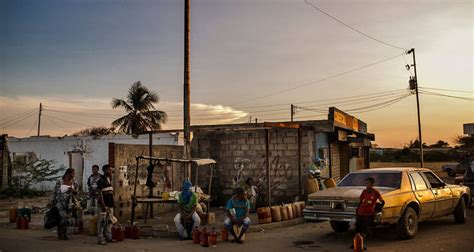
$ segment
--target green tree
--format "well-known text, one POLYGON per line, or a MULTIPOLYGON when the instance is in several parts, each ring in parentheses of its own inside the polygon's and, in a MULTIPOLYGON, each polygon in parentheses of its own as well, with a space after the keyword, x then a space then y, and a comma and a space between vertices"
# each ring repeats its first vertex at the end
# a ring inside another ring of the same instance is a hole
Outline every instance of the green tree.
POLYGON ((23 160, 18 160, 13 162, 13 169, 14 175, 12 178, 12 187, 21 190, 29 189, 30 186, 41 182, 52 181, 56 180, 62 176, 62 172, 65 170, 65 166, 55 167, 55 161, 51 160, 41 159, 40 160, 32 161, 28 162, 23 160))
POLYGON ((427 147, 434 148, 444 148, 449 147, 449 143, 445 141, 441 140, 439 140, 434 144, 432 144, 427 147))
POLYGON ((159 99, 158 95, 154 92, 150 91, 147 87, 143 86, 140 81, 136 81, 130 88, 125 99, 113 98, 112 103, 112 108, 121 108, 125 110, 127 114, 119 118, 112 122, 112 127, 116 128, 121 132, 132 135, 136 137, 140 134, 150 130, 159 130, 166 121, 168 115, 163 111, 156 110, 154 103, 158 103, 159 99))
POLYGON ((115 133, 115 129, 113 127, 109 128, 101 126, 97 127, 93 127, 85 129, 84 129, 73 134, 73 136, 98 136, 107 135, 115 133))
POLYGON ((461 136, 457 137, 456 141, 459 145, 459 149, 465 151, 466 151, 474 155, 474 137, 472 136, 461 136))
MULTIPOLYGON (((419 148, 420 146, 420 141, 417 139, 413 140, 412 139, 408 145, 409 148, 419 148)), ((423 142, 423 147, 428 147, 425 142, 424 144, 423 142)))

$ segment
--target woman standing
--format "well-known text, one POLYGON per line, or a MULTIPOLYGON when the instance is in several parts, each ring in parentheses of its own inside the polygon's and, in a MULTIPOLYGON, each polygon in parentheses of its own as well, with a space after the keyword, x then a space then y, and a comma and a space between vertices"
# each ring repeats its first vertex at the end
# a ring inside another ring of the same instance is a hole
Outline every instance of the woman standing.
POLYGON ((75 175, 75 170, 71 168, 68 168, 62 178, 56 184, 54 192, 54 199, 53 203, 57 208, 59 212, 60 220, 57 229, 58 239, 63 240, 69 240, 68 236, 71 232, 71 228, 73 227, 74 223, 74 218, 73 213, 74 209, 73 205, 75 202, 74 196, 77 194, 77 190, 78 186, 74 179, 75 175))

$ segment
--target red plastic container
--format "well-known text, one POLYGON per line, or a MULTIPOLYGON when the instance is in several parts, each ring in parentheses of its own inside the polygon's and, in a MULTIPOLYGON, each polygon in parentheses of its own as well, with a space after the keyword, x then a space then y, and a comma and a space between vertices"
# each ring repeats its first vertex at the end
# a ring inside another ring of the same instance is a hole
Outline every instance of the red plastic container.
POLYGON ((361 233, 356 233, 353 240, 354 248, 354 252, 363 252, 364 250, 364 243, 362 235, 359 234, 361 233))
POLYGON ((78 229, 79 233, 82 233, 84 229, 84 221, 83 220, 79 220, 78 223, 78 229))
POLYGON ((209 246, 214 247, 218 246, 217 245, 217 231, 216 233, 215 229, 214 227, 209 235, 208 242, 209 246))
POLYGON ((205 227, 201 232, 200 239, 200 245, 204 247, 209 247, 208 238, 209 240, 209 233, 205 227))
POLYGON ((201 232, 198 227, 195 227, 192 232, 192 239, 194 244, 200 244, 200 238, 201 232))
POLYGON ((117 240, 117 228, 114 226, 113 225, 111 230, 112 238, 113 240, 117 240))
POLYGON ((17 216, 16 223, 17 229, 22 229, 22 218, 24 217, 20 216, 17 216))
POLYGON ((132 227, 129 225, 128 224, 125 228, 125 235, 124 233, 125 238, 130 239, 132 235, 131 236, 132 231, 132 227))
POLYGON ((125 234, 124 229, 120 226, 122 225, 117 225, 119 226, 113 227, 112 235, 114 240, 115 239, 117 241, 123 241, 125 236, 125 234))
POLYGON ((140 228, 136 225, 134 225, 131 230, 131 238, 134 239, 140 239, 140 228))
POLYGON ((9 209, 9 222, 11 223, 15 223, 17 220, 17 210, 16 208, 13 208, 9 209))
POLYGON ((221 240, 224 241, 228 241, 229 236, 228 231, 224 226, 221 230, 221 240))

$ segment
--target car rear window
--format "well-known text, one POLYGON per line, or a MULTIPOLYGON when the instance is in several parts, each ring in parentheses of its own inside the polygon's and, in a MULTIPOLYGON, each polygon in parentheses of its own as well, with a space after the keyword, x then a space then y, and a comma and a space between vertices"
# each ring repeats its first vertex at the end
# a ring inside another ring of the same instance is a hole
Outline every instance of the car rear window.
POLYGON ((385 187, 399 189, 401 182, 401 172, 375 172, 373 173, 352 173, 346 176, 338 185, 338 187, 357 186, 365 186, 365 179, 370 177, 374 178, 376 187, 385 187))

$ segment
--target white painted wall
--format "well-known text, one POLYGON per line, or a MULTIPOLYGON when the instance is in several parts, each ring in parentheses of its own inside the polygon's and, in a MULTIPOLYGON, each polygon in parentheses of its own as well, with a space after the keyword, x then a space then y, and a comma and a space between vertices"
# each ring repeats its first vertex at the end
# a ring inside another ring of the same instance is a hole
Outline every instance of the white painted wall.
MULTIPOLYGON (((86 182, 91 173, 91 166, 95 164, 101 166, 108 163, 108 146, 110 142, 125 144, 139 144, 148 145, 149 141, 149 135, 140 135, 137 139, 127 135, 112 135, 93 137, 95 136, 75 137, 71 136, 61 137, 54 137, 46 136, 23 138, 8 138, 8 146, 10 153, 10 157, 13 161, 13 155, 22 154, 32 152, 40 159, 54 160, 58 166, 62 165, 69 166, 69 161, 68 152, 74 151, 82 151, 84 160, 84 172, 82 178, 76 177, 77 182, 82 184, 84 189, 87 189, 86 182)), ((181 141, 178 144, 178 136, 170 133, 153 134, 153 145, 182 145, 181 141)), ((44 190, 50 190, 54 188, 55 182, 48 182, 33 186, 37 189, 44 190)))

